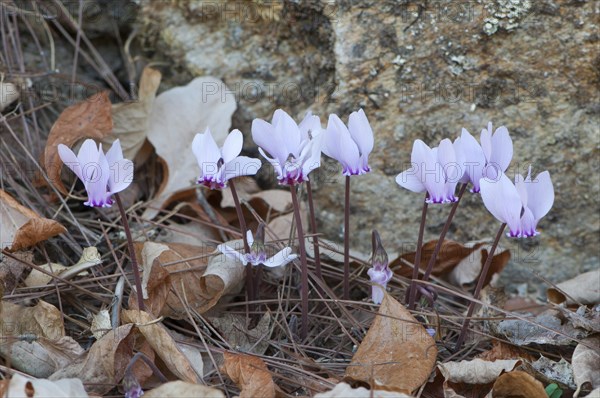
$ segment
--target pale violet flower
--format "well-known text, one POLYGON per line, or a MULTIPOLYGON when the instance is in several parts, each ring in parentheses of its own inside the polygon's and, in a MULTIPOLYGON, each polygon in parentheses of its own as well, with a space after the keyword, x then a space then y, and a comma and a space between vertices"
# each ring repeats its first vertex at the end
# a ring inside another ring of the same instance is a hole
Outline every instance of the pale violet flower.
POLYGON ((252 124, 252 138, 258 146, 260 154, 274 167, 280 185, 295 185, 307 180, 309 173, 320 166, 321 151, 323 136, 319 118, 309 113, 299 125, 283 110, 279 109, 274 112, 271 124, 261 119, 255 119, 252 124))
POLYGON ((462 179, 464 174, 457 162, 457 155, 453 143, 448 139, 443 139, 438 147, 431 148, 421 140, 417 139, 414 143, 411 155, 411 168, 399 174, 396 178, 396 182, 402 187, 414 192, 428 192, 427 203, 442 203, 455 202, 457 199, 454 194, 457 183, 462 179))
POLYGON ((539 234, 536 230, 537 224, 542 217, 546 215, 552 206, 554 199, 554 189, 548 171, 544 171, 537 176, 535 180, 531 180, 530 174, 525 178, 518 174, 514 185, 503 172, 496 179, 484 178, 480 179, 481 193, 484 204, 489 211, 500 221, 507 224, 509 228, 508 237, 530 237, 539 234))
POLYGON ((270 268, 282 266, 292 261, 298 257, 296 254, 292 254, 292 249, 287 247, 276 253, 273 257, 267 258, 264 242, 264 224, 261 224, 257 230, 256 239, 255 241, 251 231, 247 231, 247 241, 250 248, 250 253, 244 254, 239 252, 233 248, 224 244, 217 245, 217 248, 221 253, 228 257, 239 261, 245 266, 248 264, 255 266, 262 264, 270 268))
POLYGON ((512 159, 513 153, 513 144, 508 131, 505 126, 498 127, 492 135, 492 123, 489 122, 487 128, 482 130, 480 137, 481 145, 477 141, 467 130, 463 128, 461 135, 456 141, 457 153, 461 153, 462 159, 460 164, 463 168, 466 179, 465 183, 469 181, 473 184, 472 192, 480 192, 479 180, 483 177, 494 180, 499 177, 500 173, 505 173, 512 159))
POLYGON ((388 282, 392 279, 393 273, 389 267, 387 254, 383 247, 378 233, 374 229, 373 234, 373 246, 372 267, 367 272, 370 278, 372 285, 372 301, 376 304, 380 304, 384 297, 384 293, 388 282))
POLYGON ((533 181, 531 178, 531 165, 525 178, 518 173, 515 178, 515 185, 519 193, 523 207, 523 213, 521 219, 521 237, 531 237, 540 234, 536 229, 539 220, 547 214, 553 205, 554 199, 554 191, 552 182, 548 171, 541 172, 533 181))
POLYGON ((192 143, 192 150, 197 159, 200 170, 200 176, 196 182, 212 189, 222 189, 227 187, 227 181, 232 178, 240 176, 253 175, 260 169, 261 165, 259 159, 254 159, 244 156, 238 156, 242 150, 243 142, 243 134, 238 130, 233 130, 226 138, 222 148, 219 148, 212 135, 208 127, 204 134, 196 134, 192 143))
POLYGON ((323 153, 341 163, 343 167, 343 174, 347 176, 364 174, 370 172, 370 168, 368 164, 368 159, 374 145, 374 141, 373 132, 364 111, 361 108, 359 111, 353 112, 349 115, 348 128, 336 114, 331 114, 328 121, 323 148, 323 153))
POLYGON ((58 144, 58 154, 65 165, 74 172, 83 183, 88 195, 88 201, 84 202, 85 205, 95 207, 109 207, 113 204, 112 195, 122 191, 128 187, 133 180, 134 165, 132 161, 123 158, 122 149, 118 138, 105 155, 102 149, 102 144, 96 144, 94 140, 88 138, 82 145, 77 155, 64 144, 58 144))

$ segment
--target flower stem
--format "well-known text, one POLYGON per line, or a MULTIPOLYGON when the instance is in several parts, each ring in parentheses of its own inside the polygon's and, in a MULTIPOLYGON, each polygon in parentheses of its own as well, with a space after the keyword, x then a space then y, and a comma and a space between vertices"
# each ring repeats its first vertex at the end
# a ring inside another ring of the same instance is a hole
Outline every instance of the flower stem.
POLYGON ((121 217, 126 236, 128 242, 128 246, 132 268, 133 270, 134 280, 136 288, 138 307, 139 311, 144 311, 145 307, 143 299, 143 294, 141 280, 136 256, 132 237, 126 213, 121 200, 119 194, 114 194, 115 199, 120 212, 121 217))
MULTIPOLYGON (((246 254, 250 253, 250 248, 247 239, 247 229, 243 213, 237 193, 233 179, 228 181, 234 202, 241 231, 244 248, 244 253, 246 254)), ((254 282, 252 264, 248 263, 246 266, 246 283, 247 301, 254 301, 255 297, 254 282)))
POLYGON ((311 183, 308 179, 306 182, 308 203, 309 205, 310 219, 311 227, 311 231, 313 235, 314 258, 315 260, 315 272, 318 278, 322 281, 322 272, 320 260, 319 242, 318 241, 316 220, 313 200, 311 183))
POLYGON ((455 351, 458 351, 461 347, 466 337, 466 333, 476 304, 474 300, 478 300, 481 291, 492 261, 494 254, 507 223, 503 223, 500 227, 488 255, 479 277, 477 285, 473 294, 473 300, 470 304, 459 336, 455 347, 455 351))
POLYGON ((464 193, 467 187, 467 183, 462 184, 458 194, 457 201, 453 205, 450 212, 448 217, 444 225, 437 243, 434 249, 434 251, 428 263, 427 267, 421 281, 427 281, 429 277, 433 270, 437 257, 442 246, 446 235, 448 231, 457 208, 464 193))
POLYGON ((345 187, 345 196, 344 219, 344 269, 343 292, 343 300, 349 300, 350 294, 349 295, 350 288, 349 281, 350 277, 349 254, 349 247, 350 241, 349 234, 350 224, 349 226, 350 214, 350 176, 346 176, 345 187))
POLYGON ((426 221, 426 217, 428 205, 427 200, 429 194, 426 194, 423 204, 418 238, 414 264, 413 269, 412 279, 409 292, 409 310, 414 310, 415 306, 416 296, 416 288, 415 284, 418 279, 418 275, 420 266, 423 241, 424 230, 426 221))
POLYGON ((296 186, 291 185, 290 188, 294 210, 294 215, 296 222, 297 234, 298 236, 301 266, 301 339, 304 340, 308 334, 308 272, 305 243, 299 204, 296 191, 296 186))

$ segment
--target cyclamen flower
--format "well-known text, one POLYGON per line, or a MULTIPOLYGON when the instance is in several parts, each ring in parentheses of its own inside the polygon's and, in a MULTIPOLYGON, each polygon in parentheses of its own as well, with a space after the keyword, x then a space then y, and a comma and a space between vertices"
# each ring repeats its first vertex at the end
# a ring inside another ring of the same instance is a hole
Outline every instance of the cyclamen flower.
POLYGON ((364 174, 371 171, 368 162, 368 158, 373 148, 374 144, 373 132, 364 111, 361 109, 350 114, 347 127, 336 114, 330 114, 324 141, 323 152, 328 156, 335 159, 341 163, 343 167, 343 175, 347 176, 364 174))
POLYGON ((259 151, 275 169, 280 185, 295 185, 307 180, 310 172, 320 166, 321 150, 323 137, 319 117, 308 114, 299 126, 285 111, 279 109, 274 112, 272 124, 260 119, 255 119, 252 124, 252 138, 259 147, 259 151), (268 156, 267 151, 272 157, 268 156))
POLYGON ((539 234, 536 229, 539 220, 547 214, 553 205, 554 199, 554 191, 549 172, 545 171, 541 173, 533 180, 531 178, 531 167, 530 165, 526 179, 521 175, 516 175, 515 181, 515 185, 520 195, 524 211, 521 220, 521 236, 528 237, 535 236, 539 234))
POLYGON ((455 202, 457 199, 454 194, 455 190, 457 184, 463 176, 463 172, 457 162, 457 155, 455 151, 455 147, 449 139, 445 139, 441 141, 439 147, 431 148, 421 140, 417 139, 414 143, 411 155, 411 168, 399 174, 396 178, 396 182, 401 186, 413 192, 428 192, 427 203, 442 203, 455 202))
POLYGON ((497 179, 500 173, 504 173, 507 169, 512 159, 513 153, 513 144, 506 126, 499 127, 492 135, 492 123, 489 121, 487 129, 483 129, 481 133, 480 140, 481 144, 463 127, 461 136, 455 142, 457 148, 457 152, 461 152, 463 159, 459 164, 464 167, 464 171, 467 181, 472 182, 473 186, 472 192, 476 193, 480 191, 479 181, 483 176, 493 180, 497 179))
POLYGON ((373 285, 372 288, 372 299, 375 304, 379 304, 382 302, 387 284, 392 278, 393 274, 388 265, 388 257, 386 252, 383 247, 378 233, 374 229, 373 234, 373 250, 372 267, 367 272, 373 285))
POLYGON ((109 207, 113 204, 112 195, 122 191, 130 185, 133 179, 133 162, 124 158, 119 139, 115 140, 113 144, 105 155, 102 149, 102 144, 96 144, 94 140, 88 138, 82 145, 77 155, 64 144, 58 144, 58 154, 65 165, 74 172, 83 183, 88 195, 88 201, 84 202, 85 205, 95 207, 109 207))
POLYGON ((211 189, 222 189, 227 187, 227 181, 232 178, 247 175, 255 175, 262 165, 258 159, 254 159, 244 156, 238 156, 242 150, 243 142, 243 134, 238 130, 233 130, 227 137, 222 148, 219 148, 212 135, 208 127, 204 134, 196 134, 192 143, 192 150, 197 159, 201 171, 197 183, 201 184, 211 189))
POLYGON ((250 263, 253 266, 257 266, 261 264, 271 268, 285 265, 298 257, 296 254, 292 254, 292 249, 288 247, 283 249, 270 258, 267 258, 264 242, 264 224, 260 224, 257 230, 256 239, 255 241, 251 231, 247 231, 247 240, 250 247, 250 253, 243 254, 234 249, 224 244, 218 245, 217 249, 226 256, 239 261, 245 266, 250 263))
POLYGON ((537 224, 542 217, 546 215, 552 206, 554 199, 554 189, 548 171, 544 171, 537 176, 535 180, 531 180, 530 174, 525 178, 518 174, 514 185, 503 172, 497 180, 482 178, 480 182, 482 199, 487 209, 500 221, 507 224, 509 228, 508 237, 530 237, 539 234, 536 230, 537 224))

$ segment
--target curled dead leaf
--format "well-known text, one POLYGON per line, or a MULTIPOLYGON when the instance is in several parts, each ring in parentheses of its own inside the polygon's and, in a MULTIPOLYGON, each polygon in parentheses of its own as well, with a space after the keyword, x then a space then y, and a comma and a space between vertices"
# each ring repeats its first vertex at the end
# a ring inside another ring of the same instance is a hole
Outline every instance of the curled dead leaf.
MULTIPOLYGON (((59 276, 63 279, 69 279, 74 276, 80 274, 87 274, 86 270, 94 266, 102 263, 101 257, 96 247, 87 247, 83 249, 81 257, 77 263, 69 267, 65 267, 64 265, 55 263, 47 264, 43 264, 40 268, 44 269, 53 274, 59 276)), ((26 286, 30 287, 39 286, 44 286, 54 279, 53 277, 36 269, 33 269, 24 282, 26 286)))
POLYGON ((2 317, 0 321, 0 336, 15 336, 27 334, 47 338, 51 340, 57 340, 65 335, 61 312, 55 306, 40 300, 34 307, 27 307, 9 302, 2 302, 2 317))
POLYGON ((107 92, 105 91, 94 95, 83 101, 66 108, 60 115, 50 130, 46 144, 43 163, 49 179, 63 194, 67 194, 67 191, 63 185, 60 178, 60 174, 62 163, 58 154, 58 145, 61 144, 71 147, 78 141, 85 138, 90 138, 98 140, 102 140, 112 131, 113 127, 111 112, 111 103, 107 92))
POLYGON ((461 383, 474 385, 477 384, 486 384, 494 382, 502 373, 511 371, 519 364, 520 360, 506 360, 486 361, 479 359, 470 360, 466 360, 457 362, 448 362, 439 364, 438 368, 446 380, 453 383, 461 383))
POLYGON ((0 220, 2 220, 0 227, 0 242, 1 248, 8 248, 9 251, 16 251, 29 247, 62 233, 66 232, 66 228, 56 221, 40 217, 36 212, 21 205, 14 198, 4 191, 0 189, 0 220))
POLYGON ((197 374, 189 360, 179 348, 177 344, 164 325, 158 322, 148 313, 136 310, 122 310, 122 316, 124 321, 134 323, 137 328, 155 352, 161 359, 172 373, 181 380, 193 383, 198 383, 202 376, 197 374))
POLYGON ((260 357, 243 354, 224 352, 224 359, 223 372, 241 389, 240 398, 262 397, 267 398, 275 398, 276 394, 276 387, 271 375, 264 361, 260 357))
POLYGON ((593 305, 600 303, 600 269, 596 269, 582 274, 576 277, 558 284, 554 287, 547 289, 548 300, 556 304, 560 304, 564 302, 568 305, 578 304, 593 305))
POLYGON ((572 364, 575 382, 577 386, 576 397, 583 388, 592 387, 589 389, 595 389, 600 387, 600 336, 595 336, 584 340, 578 344, 573 353, 572 364))
POLYGON ((521 371, 513 371, 501 375, 495 382, 492 390, 494 398, 547 398, 546 392, 542 383, 537 380, 532 376, 525 372, 521 371))
POLYGON ((4 110, 6 107, 15 101, 20 97, 20 91, 18 86, 12 83, 8 82, 0 81, 0 111, 4 110))
POLYGON ((100 339, 95 342, 85 355, 78 358, 69 365, 59 369, 48 378, 51 380, 57 380, 65 378, 76 377, 80 378, 88 387, 88 391, 102 395, 109 391, 122 379, 126 366, 133 356, 133 345, 132 324, 126 324, 110 331, 100 339))
POLYGON ((410 394, 426 382, 435 365, 438 352, 434 340, 405 307, 389 295, 385 294, 376 317, 359 347, 346 371, 346 377, 369 383, 373 389, 384 389, 390 391, 396 391, 410 394))

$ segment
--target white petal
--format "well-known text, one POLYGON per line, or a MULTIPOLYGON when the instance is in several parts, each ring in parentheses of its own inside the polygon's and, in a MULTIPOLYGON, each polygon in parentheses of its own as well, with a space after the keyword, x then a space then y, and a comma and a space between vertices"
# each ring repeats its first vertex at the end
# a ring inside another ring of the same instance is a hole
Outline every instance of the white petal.
POLYGON ((528 198, 527 189, 524 177, 522 175, 518 174, 516 175, 515 176, 515 187, 516 187, 522 202, 523 207, 526 208, 528 203, 528 198))
POLYGON ((257 159, 244 156, 240 156, 235 158, 231 161, 222 166, 221 171, 220 182, 225 182, 234 177, 250 175, 255 175, 262 166, 261 161, 257 159))
POLYGON ((513 236, 520 234, 520 222, 522 206, 522 202, 516 187, 512 183, 505 174, 501 174, 500 178, 496 181, 482 178, 480 182, 481 190, 481 196, 485 206, 500 222, 507 223, 513 236))
POLYGON ((513 144, 506 127, 502 126, 495 131, 492 137, 491 142, 492 150, 489 162, 497 166, 503 172, 505 172, 511 162, 513 155, 513 144))
POLYGON ((284 265, 292 261, 298 257, 296 254, 291 254, 292 248, 286 247, 272 257, 266 260, 264 263, 265 266, 270 268, 284 265))
POLYGON ((418 174, 419 178, 429 193, 430 197, 428 201, 435 203, 442 203, 445 197, 446 192, 445 183, 445 175, 440 164, 437 160, 437 149, 428 147, 423 141, 416 139, 413 145, 413 150, 411 154, 411 162, 418 167, 418 174))
POLYGON ((396 177, 396 181, 398 185, 413 192, 421 193, 425 191, 426 189, 420 178, 419 170, 415 167, 401 173, 396 177))
POLYGON ((492 154, 492 139, 491 122, 489 128, 490 129, 483 129, 480 136, 480 140, 482 149, 487 162, 489 162, 491 158, 492 154))
POLYGON ((120 159, 109 166, 110 171, 108 172, 110 173, 108 181, 108 189, 111 194, 117 193, 122 191, 128 187, 132 183, 134 174, 134 166, 133 162, 127 159, 120 159))
POLYGON ((79 160, 72 150, 63 144, 58 144, 58 150, 59 156, 65 165, 75 173, 79 179, 83 181, 82 170, 79 160))
POLYGON ((229 163, 240 154, 243 144, 243 135, 239 130, 235 129, 229 133, 224 143, 222 150, 222 156, 224 163, 229 163))
POLYGON ((283 178, 283 171, 281 163, 276 159, 272 158, 271 158, 267 155, 266 154, 262 148, 263 147, 259 147, 258 149, 260 154, 271 164, 275 171, 278 177, 276 178, 280 179, 283 178))
POLYGON ((249 246, 251 246, 254 242, 253 235, 251 231, 249 229, 246 233, 246 238, 249 246))
POLYGON ((373 132, 363 109, 360 109, 359 111, 351 113, 349 117, 348 128, 353 139, 357 145, 361 155, 367 157, 373 149, 374 141, 373 132))
POLYGON ((461 135, 460 146, 464 157, 464 161, 463 165, 466 173, 473 184, 473 190, 478 193, 479 190, 479 182, 483 175, 483 170, 486 163, 486 159, 482 147, 472 135, 464 128, 461 135))
POLYGON ((214 175, 217 171, 217 163, 221 157, 221 153, 208 128, 207 128, 204 134, 196 134, 192 143, 192 149, 197 159, 199 167, 202 171, 202 176, 207 175, 214 175))
POLYGON ((528 206, 531 210, 536 220, 537 221, 546 215, 552 207, 554 200, 554 191, 552 182, 548 171, 544 171, 537 176, 534 180, 526 184, 528 196, 528 206))
POLYGON ((123 159, 123 154, 119 138, 113 142, 113 143, 111 147, 106 154, 106 158, 109 165, 111 165, 120 160, 123 159))
POLYGON ((301 134, 301 140, 303 141, 309 139, 309 131, 312 138, 313 138, 320 133, 322 129, 320 119, 317 115, 312 115, 312 112, 308 111, 304 119, 300 122, 299 127, 301 134))
POLYGON ((217 250, 219 251, 226 256, 230 258, 241 262, 244 266, 248 264, 248 263, 244 255, 240 253, 232 248, 224 244, 221 244, 217 246, 217 250))
POLYGON ((340 162, 343 166, 345 171, 351 173, 360 169, 360 159, 358 147, 350 135, 350 133, 347 128, 337 115, 331 114, 328 122, 323 149, 324 153, 340 162))
POLYGON ((277 109, 274 114, 273 125, 277 135, 283 138, 283 143, 287 153, 285 154, 286 158, 290 154, 294 155, 294 157, 298 157, 300 153, 301 134, 298 126, 291 116, 281 109, 277 109))
POLYGON ((252 123, 252 137, 257 146, 261 148, 280 162, 285 162, 289 154, 290 153, 286 153, 287 150, 282 138, 271 124, 261 119, 254 119, 252 123))

